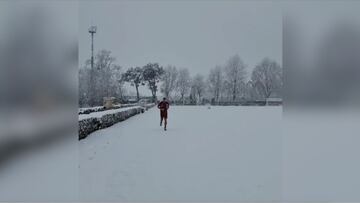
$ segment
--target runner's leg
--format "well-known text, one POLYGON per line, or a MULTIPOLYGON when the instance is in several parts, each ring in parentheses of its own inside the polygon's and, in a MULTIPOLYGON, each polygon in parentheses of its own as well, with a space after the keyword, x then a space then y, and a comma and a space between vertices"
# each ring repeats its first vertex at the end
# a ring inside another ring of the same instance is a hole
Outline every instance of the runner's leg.
POLYGON ((167 124, 167 112, 168 111, 164 112, 164 130, 166 130, 167 124))
POLYGON ((160 110, 160 126, 162 126, 163 116, 162 112, 160 110))

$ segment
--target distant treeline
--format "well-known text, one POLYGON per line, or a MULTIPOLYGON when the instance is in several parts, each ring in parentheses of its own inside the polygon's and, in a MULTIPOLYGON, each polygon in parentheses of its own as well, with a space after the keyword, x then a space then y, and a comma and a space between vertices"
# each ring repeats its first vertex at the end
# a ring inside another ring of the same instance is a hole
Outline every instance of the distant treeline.
POLYGON ((102 105, 104 97, 115 97, 118 102, 129 102, 129 93, 124 89, 124 84, 128 83, 133 86, 136 93, 135 101, 142 98, 139 92, 139 87, 145 85, 149 88, 152 96, 152 100, 156 100, 158 96, 163 96, 167 98, 175 104, 204 104, 209 103, 213 104, 226 105, 236 104, 241 105, 259 105, 270 97, 276 97, 281 98, 281 91, 283 84, 282 68, 277 62, 266 57, 256 65, 248 77, 247 67, 239 55, 231 56, 224 65, 218 65, 211 69, 206 76, 199 74, 192 76, 187 68, 178 68, 172 65, 162 66, 157 63, 149 63, 143 66, 131 67, 125 70, 119 65, 115 63, 115 57, 111 56, 111 52, 106 50, 102 50, 95 56, 94 63, 94 68, 91 69, 90 60, 86 61, 84 66, 79 71, 79 104, 81 107, 86 106, 95 106, 102 105))

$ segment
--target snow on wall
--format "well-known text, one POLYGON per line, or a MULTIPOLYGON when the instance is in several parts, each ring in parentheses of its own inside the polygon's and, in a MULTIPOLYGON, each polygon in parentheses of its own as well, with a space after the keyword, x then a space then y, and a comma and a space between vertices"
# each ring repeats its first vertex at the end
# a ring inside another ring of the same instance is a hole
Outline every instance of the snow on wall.
POLYGON ((150 108, 154 106, 154 104, 147 104, 143 106, 137 106, 111 110, 91 113, 92 114, 79 115, 79 131, 78 129, 79 136, 79 140, 82 139, 86 138, 89 134, 97 130, 101 129, 106 128, 124 120, 125 120, 137 114, 142 113, 143 113, 150 108))
MULTIPOLYGON (((96 106, 94 107, 89 107, 83 108, 79 108, 78 113, 79 115, 84 114, 88 114, 96 112, 104 111, 108 110, 110 110, 105 108, 107 107, 101 106, 96 106)), ((113 107, 111 109, 117 109, 121 108, 130 107, 138 106, 138 104, 136 103, 132 103, 130 104, 121 104, 113 105, 113 107)))

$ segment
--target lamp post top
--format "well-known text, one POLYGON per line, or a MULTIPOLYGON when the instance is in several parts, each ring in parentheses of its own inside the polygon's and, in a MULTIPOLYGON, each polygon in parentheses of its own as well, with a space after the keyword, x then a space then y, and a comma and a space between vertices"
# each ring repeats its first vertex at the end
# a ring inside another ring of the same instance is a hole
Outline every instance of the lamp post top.
POLYGON ((97 27, 98 26, 92 26, 88 29, 89 33, 96 33, 97 27))

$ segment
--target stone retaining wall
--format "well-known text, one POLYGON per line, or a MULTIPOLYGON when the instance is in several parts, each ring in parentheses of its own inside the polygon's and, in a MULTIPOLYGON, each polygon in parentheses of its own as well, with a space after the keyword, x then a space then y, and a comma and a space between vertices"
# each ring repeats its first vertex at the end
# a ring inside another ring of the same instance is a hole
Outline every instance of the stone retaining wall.
POLYGON ((99 118, 94 117, 85 119, 79 121, 79 131, 78 129, 79 136, 79 140, 82 139, 86 138, 89 134, 97 130, 106 128, 111 126, 117 123, 125 120, 137 114, 143 113, 150 108, 154 106, 154 104, 150 104, 152 105, 147 105, 143 107, 135 107, 124 111, 116 112, 118 113, 107 114, 99 118))

